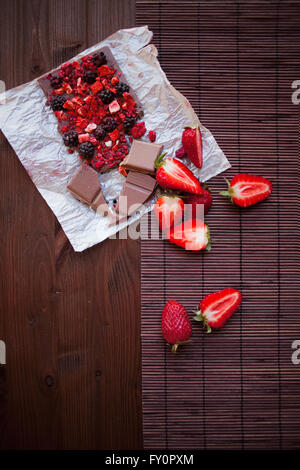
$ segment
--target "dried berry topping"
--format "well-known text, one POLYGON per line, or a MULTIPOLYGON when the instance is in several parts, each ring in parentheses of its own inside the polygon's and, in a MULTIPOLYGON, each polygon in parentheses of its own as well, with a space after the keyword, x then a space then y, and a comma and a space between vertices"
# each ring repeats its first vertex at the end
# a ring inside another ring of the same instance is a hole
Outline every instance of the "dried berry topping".
POLYGON ((51 98, 51 100, 50 105, 53 111, 59 111, 63 110, 63 106, 67 99, 67 97, 63 95, 57 95, 51 98))
POLYGON ((99 91, 99 96, 103 104, 109 104, 113 101, 115 96, 114 93, 109 90, 104 90, 100 92, 99 91))
POLYGON ((106 57, 104 53, 102 52, 98 53, 97 53, 92 56, 92 60, 95 66, 98 67, 103 66, 101 65, 106 64, 106 57))
POLYGON ((102 128, 107 132, 111 132, 117 127, 117 123, 115 119, 111 117, 106 117, 102 120, 101 124, 102 128))
POLYGON ((85 158, 92 158, 94 155, 95 149, 94 145, 90 142, 86 141, 88 142, 84 142, 79 145, 78 150, 80 155, 85 158))
POLYGON ((106 134, 106 133, 105 129, 101 126, 97 126, 97 127, 93 132, 94 137, 98 140, 103 140, 105 138, 106 134))
POLYGON ((56 89, 60 88, 63 81, 61 77, 57 76, 51 76, 50 80, 50 84, 52 88, 56 89))
POLYGON ((134 126, 136 121, 134 117, 128 117, 124 120, 123 125, 125 132, 129 132, 133 126, 134 126))
POLYGON ((68 147, 74 147, 78 145, 78 135, 76 131, 71 131, 73 130, 66 132, 63 136, 64 144, 68 147))
POLYGON ((126 84, 122 82, 121 82, 117 84, 115 88, 116 88, 116 91, 118 96, 122 96, 124 92, 128 93, 129 91, 129 86, 126 84))
POLYGON ((91 85, 95 82, 97 77, 97 73, 92 71, 89 71, 89 70, 85 72, 83 76, 83 80, 87 83, 91 85))

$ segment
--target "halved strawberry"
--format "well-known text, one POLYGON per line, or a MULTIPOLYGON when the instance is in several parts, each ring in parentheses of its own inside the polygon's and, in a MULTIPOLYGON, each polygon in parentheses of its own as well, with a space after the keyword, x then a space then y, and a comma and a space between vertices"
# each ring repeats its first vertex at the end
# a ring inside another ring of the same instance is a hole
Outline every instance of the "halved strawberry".
POLYGON ((156 175, 156 179, 159 185, 164 188, 168 188, 187 192, 195 194, 200 194, 202 191, 200 183, 191 171, 181 162, 173 158, 164 158, 165 153, 156 158, 155 167, 158 168, 156 175))
POLYGON ((199 127, 186 127, 182 135, 182 144, 185 152, 196 167, 201 168, 203 163, 203 152, 202 137, 201 132, 199 127))
POLYGON ((248 207, 257 203, 267 198, 271 194, 272 190, 272 183, 267 179, 263 177, 254 175, 246 174, 241 173, 236 175, 232 180, 231 183, 225 178, 228 185, 228 191, 224 191, 219 194, 230 197, 231 201, 241 207, 248 207))
POLYGON ((205 297, 201 302, 194 318, 197 321, 203 321, 203 326, 207 328, 207 333, 211 333, 211 328, 221 328, 225 323, 240 306, 242 299, 242 295, 239 290, 231 288, 227 288, 220 291, 212 293, 205 297))
POLYGON ((171 229, 169 236, 170 241, 187 250, 198 251, 206 248, 209 252, 210 248, 210 234, 208 226, 204 224, 202 220, 198 219, 191 219, 193 220, 184 221, 180 224, 171 229))
POLYGON ((155 213, 161 229, 165 231, 172 227, 181 221, 183 217, 184 209, 184 203, 182 199, 177 196, 163 195, 156 201, 155 206, 155 213))

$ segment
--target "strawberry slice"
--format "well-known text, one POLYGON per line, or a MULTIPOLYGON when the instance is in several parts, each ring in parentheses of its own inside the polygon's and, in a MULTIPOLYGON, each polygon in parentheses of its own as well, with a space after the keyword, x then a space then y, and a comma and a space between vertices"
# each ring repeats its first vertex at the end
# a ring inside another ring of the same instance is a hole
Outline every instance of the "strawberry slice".
POLYGON ((191 219, 193 220, 184 221, 180 224, 171 229, 169 236, 170 241, 187 250, 198 251, 206 248, 209 252, 210 248, 210 234, 208 226, 204 224, 202 220, 198 219, 191 219))
POLYGON ((200 183, 191 171, 181 162, 173 158, 164 158, 165 154, 158 156, 155 162, 155 167, 158 168, 156 175, 156 179, 159 185, 164 188, 168 188, 183 191, 190 193, 196 194, 200 194, 202 190, 200 183))
POLYGON ((236 175, 232 180, 231 183, 225 178, 228 185, 228 191, 224 191, 219 194, 226 196, 230 198, 232 202, 241 207, 248 207, 253 205, 267 198, 271 194, 272 190, 272 183, 267 179, 263 177, 254 175, 246 174, 240 174, 236 175))
POLYGON ((185 152, 197 168, 202 168, 203 160, 203 150, 202 137, 201 132, 199 127, 186 127, 182 135, 182 144, 185 152))
POLYGON ((210 333, 212 328, 221 328, 225 323, 240 306, 242 299, 242 295, 240 291, 232 288, 227 288, 220 291, 212 293, 205 297, 201 302, 194 318, 197 321, 202 321, 207 330, 207 333, 210 333))
POLYGON ((184 203, 182 199, 177 196, 162 195, 156 202, 155 205, 155 213, 160 227, 163 231, 167 231, 171 227, 172 227, 181 221, 183 216, 184 210, 184 203))

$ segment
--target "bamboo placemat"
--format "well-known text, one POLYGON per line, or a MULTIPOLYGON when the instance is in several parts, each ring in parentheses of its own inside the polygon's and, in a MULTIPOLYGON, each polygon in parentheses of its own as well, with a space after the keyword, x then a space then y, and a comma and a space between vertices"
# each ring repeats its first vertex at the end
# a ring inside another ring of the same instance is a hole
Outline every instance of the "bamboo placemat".
POLYGON ((217 193, 225 187, 223 177, 219 176, 210 181, 215 204, 206 219, 211 228, 213 250, 209 253, 187 252, 165 241, 142 241, 142 352, 144 448, 257 449, 300 448, 300 366, 292 363, 292 342, 300 337, 299 288, 299 106, 292 104, 292 81, 300 78, 300 3, 296 1, 162 1, 138 0, 136 9, 137 25, 147 24, 154 33, 154 41, 159 51, 159 59, 171 83, 189 99, 204 125, 212 131, 232 164, 232 168, 225 175, 230 178, 240 171, 262 175, 272 180, 274 187, 272 196, 261 204, 244 211, 232 206, 217 193), (190 313, 204 295, 228 286, 241 289, 243 294, 242 308, 221 330, 205 336, 194 321, 192 342, 173 356, 166 348, 160 333, 161 311, 166 301, 173 298, 183 303, 190 313))

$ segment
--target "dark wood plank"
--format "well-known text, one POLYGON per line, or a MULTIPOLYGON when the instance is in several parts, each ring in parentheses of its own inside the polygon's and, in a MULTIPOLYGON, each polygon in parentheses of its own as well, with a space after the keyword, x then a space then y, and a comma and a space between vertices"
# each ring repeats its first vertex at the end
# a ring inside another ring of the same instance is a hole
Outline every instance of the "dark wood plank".
MULTIPOLYGON (((141 416, 140 351, 140 247, 138 242, 127 240, 109 240, 80 254, 73 251, 54 216, 30 180, 2 133, 0 138, 1 228, 0 339, 5 340, 7 347, 7 365, 0 368, 0 449, 30 449, 134 449, 142 447, 141 416)), ((135 19, 135 4, 134 0, 110 1, 59 0, 41 1, 1 0, 0 37, 1 41, 0 78, 6 82, 7 89, 29 81, 120 28, 133 26, 135 19)))

